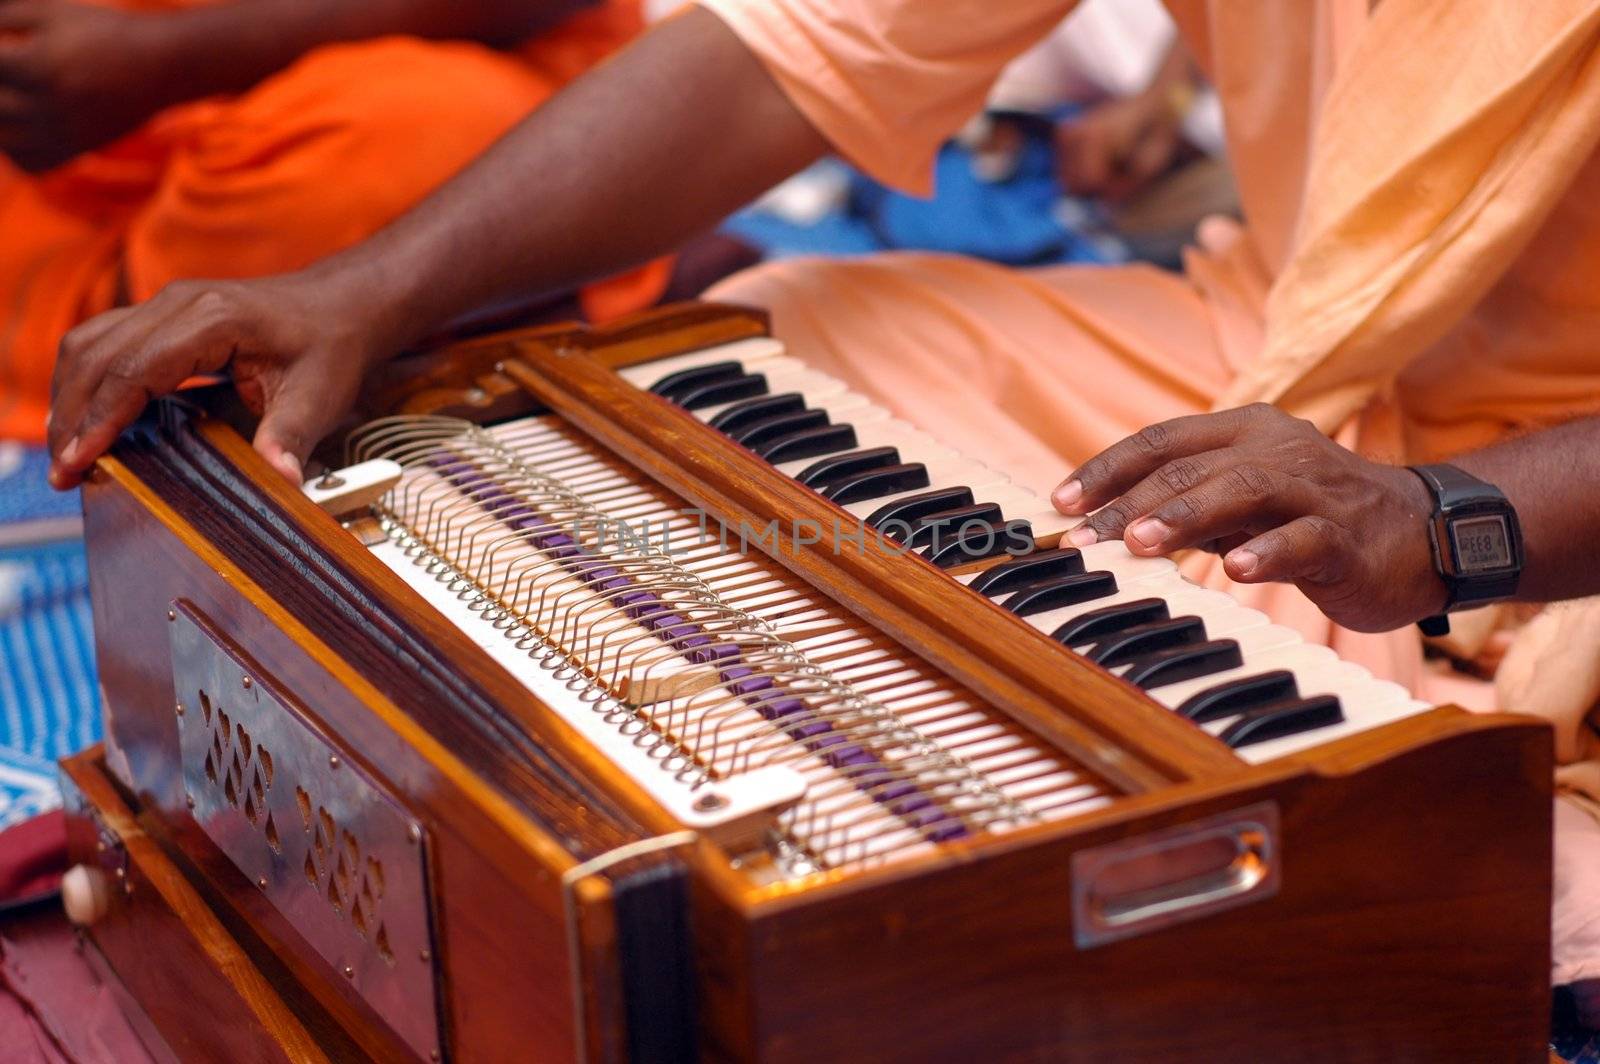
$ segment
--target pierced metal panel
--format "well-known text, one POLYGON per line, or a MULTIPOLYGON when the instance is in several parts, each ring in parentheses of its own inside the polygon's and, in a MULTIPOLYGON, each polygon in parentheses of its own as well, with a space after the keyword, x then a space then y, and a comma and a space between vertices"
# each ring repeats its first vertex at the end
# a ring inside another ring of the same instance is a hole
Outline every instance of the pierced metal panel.
POLYGON ((171 641, 184 784, 196 823, 334 971, 420 1058, 437 1060, 442 1052, 434 940, 429 905, 425 833, 401 802, 348 761, 287 696, 275 691, 188 603, 173 603, 171 641))

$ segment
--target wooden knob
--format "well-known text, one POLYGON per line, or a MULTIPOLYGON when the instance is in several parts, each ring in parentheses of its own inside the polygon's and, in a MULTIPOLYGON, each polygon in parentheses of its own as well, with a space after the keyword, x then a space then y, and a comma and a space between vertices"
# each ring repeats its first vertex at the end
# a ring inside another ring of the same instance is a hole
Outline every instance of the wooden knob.
POLYGON ((69 921, 78 926, 88 927, 103 917, 109 910, 111 891, 105 873, 98 868, 81 864, 73 866, 62 876, 61 889, 63 905, 69 921))

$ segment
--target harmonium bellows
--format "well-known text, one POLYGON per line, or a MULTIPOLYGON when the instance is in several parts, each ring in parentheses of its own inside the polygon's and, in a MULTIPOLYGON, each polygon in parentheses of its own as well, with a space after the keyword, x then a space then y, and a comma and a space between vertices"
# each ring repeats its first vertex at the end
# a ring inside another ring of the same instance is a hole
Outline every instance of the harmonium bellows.
POLYGON ((1527 720, 1429 706, 1252 611, 1112 542, 1076 551, 1060 544, 1067 521, 1002 473, 1004 455, 963 456, 784 348, 753 311, 688 304, 601 329, 558 327, 499 334, 397 362, 301 491, 259 461, 219 404, 170 402, 98 464, 84 495, 107 742, 64 765, 74 852, 74 914, 155 1040, 180 1059, 615 1060, 1541 1060, 1548 976, 1550 804, 1549 735, 1527 720))

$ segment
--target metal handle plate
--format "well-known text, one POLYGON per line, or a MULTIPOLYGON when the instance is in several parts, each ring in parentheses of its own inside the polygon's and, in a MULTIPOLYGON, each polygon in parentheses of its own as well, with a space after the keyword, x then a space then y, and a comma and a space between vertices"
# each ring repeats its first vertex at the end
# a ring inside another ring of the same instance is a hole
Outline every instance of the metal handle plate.
POLYGON ((1072 857, 1072 900, 1075 943, 1082 950, 1144 934, 1276 895, 1281 879, 1278 806, 1264 802, 1194 822, 1081 851, 1072 857))

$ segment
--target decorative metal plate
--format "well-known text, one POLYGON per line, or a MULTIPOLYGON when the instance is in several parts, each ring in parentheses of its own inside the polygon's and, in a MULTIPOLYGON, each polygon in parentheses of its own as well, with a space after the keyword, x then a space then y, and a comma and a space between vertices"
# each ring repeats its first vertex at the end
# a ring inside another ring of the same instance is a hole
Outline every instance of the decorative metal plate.
POLYGON ((187 602, 175 602, 172 611, 171 643, 184 783, 196 823, 333 970, 423 1060, 438 1060, 442 1054, 436 963, 429 902, 425 832, 399 800, 349 762, 288 695, 278 691, 187 602))

